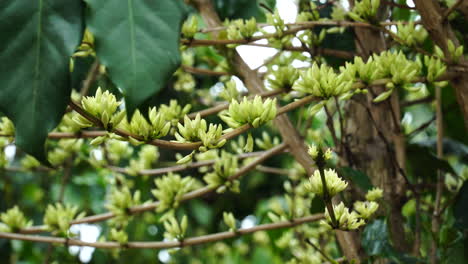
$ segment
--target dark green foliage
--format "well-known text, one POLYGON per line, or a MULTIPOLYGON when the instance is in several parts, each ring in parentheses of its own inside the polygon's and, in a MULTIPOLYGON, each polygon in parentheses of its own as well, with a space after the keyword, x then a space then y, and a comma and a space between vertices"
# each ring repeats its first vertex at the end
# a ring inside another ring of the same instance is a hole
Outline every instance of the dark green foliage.
POLYGON ((23 150, 46 163, 44 143, 48 133, 59 123, 67 105, 71 90, 69 72, 69 58, 81 39, 83 28, 83 7, 81 1, 44 0, 38 1, 18 1, 8 0, 3 2, 0 11, 0 32, 2 32, 2 39, 0 43, 0 80, 1 84, 0 103, 0 110, 8 116, 16 125, 16 144, 23 150))

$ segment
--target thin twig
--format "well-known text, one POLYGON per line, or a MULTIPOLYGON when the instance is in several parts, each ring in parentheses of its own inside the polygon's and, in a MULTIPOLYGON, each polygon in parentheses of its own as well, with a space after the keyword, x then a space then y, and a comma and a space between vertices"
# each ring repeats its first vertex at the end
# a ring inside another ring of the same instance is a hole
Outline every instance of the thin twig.
POLYGON ((200 236, 198 237, 186 238, 182 241, 159 241, 129 242, 123 245, 117 242, 87 242, 75 239, 69 239, 60 237, 46 236, 29 235, 13 233, 8 233, 0 232, 0 238, 4 238, 8 239, 47 243, 62 244, 69 246, 73 245, 80 246, 87 246, 95 248, 105 248, 109 249, 114 248, 140 248, 157 249, 172 248, 198 245, 231 238, 260 231, 264 231, 292 227, 306 223, 317 221, 323 218, 323 214, 315 214, 287 221, 259 225, 249 228, 245 228, 239 229, 233 232, 223 232, 200 236))
MULTIPOLYGON (((275 155, 284 151, 288 146, 283 143, 265 152, 254 160, 240 169, 226 181, 232 181, 237 179, 253 169, 257 166, 269 158, 275 155)), ((75 220, 70 223, 72 225, 86 223, 92 223, 104 221, 115 217, 115 213, 108 212, 106 213, 90 216, 75 220)), ((208 187, 204 187, 188 193, 181 197, 181 202, 200 197, 213 192, 217 189, 216 188, 208 187)), ((129 214, 135 214, 147 211, 153 210, 159 206, 159 202, 157 201, 155 202, 147 203, 129 208, 129 214)), ((44 232, 46 230, 44 226, 33 226, 20 230, 20 233, 29 234, 44 232)))

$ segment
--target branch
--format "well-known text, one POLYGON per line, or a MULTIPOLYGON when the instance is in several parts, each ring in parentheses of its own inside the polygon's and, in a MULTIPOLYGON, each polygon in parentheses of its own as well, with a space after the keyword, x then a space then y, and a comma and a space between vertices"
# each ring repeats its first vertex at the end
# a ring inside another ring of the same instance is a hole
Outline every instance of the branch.
MULTIPOLYGON (((265 152, 260 156, 253 161, 246 165, 240 169, 233 175, 227 181, 232 181, 239 178, 248 172, 254 169, 258 165, 262 163, 269 158, 275 155, 284 151, 287 147, 287 145, 283 143, 265 152)), ((76 220, 72 221, 70 225, 85 223, 91 223, 104 221, 115 217, 114 213, 109 212, 101 214, 86 217, 76 220)), ((200 197, 213 192, 217 189, 216 188, 204 187, 193 191, 186 194, 181 197, 181 202, 200 197)), ((149 203, 129 208, 129 214, 131 215, 147 211, 154 210, 159 204, 158 200, 155 202, 149 203)), ((34 226, 20 230, 20 234, 21 233, 27 234, 38 233, 46 231, 45 226, 34 226)))
POLYGON ((8 239, 47 243, 62 244, 68 246, 74 245, 77 246, 87 246, 95 248, 105 248, 109 249, 116 248, 139 248, 160 249, 181 247, 197 245, 223 240, 260 231, 294 227, 306 223, 317 221, 323 218, 323 214, 315 214, 313 215, 307 216, 286 221, 259 225, 254 227, 239 229, 234 232, 223 232, 183 239, 183 241, 160 241, 156 242, 152 241, 146 242, 129 242, 123 245, 117 242, 87 242, 80 240, 57 237, 49 236, 42 236, 0 232, 0 238, 4 238, 8 239))
POLYGON ((190 66, 182 65, 182 69, 187 72, 189 73, 196 74, 207 75, 216 76, 220 76, 231 75, 230 73, 226 72, 213 71, 211 70, 199 68, 192 67, 190 66))
MULTIPOLYGON (((166 174, 166 173, 183 171, 185 170, 198 168, 200 167, 213 165, 217 160, 207 160, 205 161, 200 161, 182 165, 177 165, 168 167, 152 169, 147 169, 139 171, 138 174, 143 175, 155 175, 166 174)), ((258 152, 243 153, 236 156, 241 159, 252 157, 263 155, 266 151, 260 151, 258 152)), ((121 173, 128 173, 128 169, 120 167, 112 166, 107 166, 110 170, 121 173)))

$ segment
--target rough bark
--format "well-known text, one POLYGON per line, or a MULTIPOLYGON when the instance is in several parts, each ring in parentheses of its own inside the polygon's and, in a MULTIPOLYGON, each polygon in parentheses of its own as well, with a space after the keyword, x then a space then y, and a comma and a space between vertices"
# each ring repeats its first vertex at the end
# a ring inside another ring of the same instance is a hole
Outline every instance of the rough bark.
MULTIPOLYGON (((414 3, 420 15, 423 24, 433 41, 444 51, 446 58, 451 58, 447 50, 447 40, 452 40, 456 47, 460 44, 454 33, 447 19, 444 19, 444 11, 436 0, 415 0, 414 3)), ((468 128, 468 74, 465 72, 460 72, 458 78, 452 79, 450 83, 455 90, 458 104, 464 117, 465 128, 468 128)), ((463 12, 465 16, 468 16, 468 4, 464 1, 459 7, 459 10, 463 12)), ((468 60, 462 59, 460 64, 468 65, 468 60)))
MULTIPOLYGON (((405 181, 399 170, 404 170, 405 158, 405 139, 400 127, 400 109, 397 91, 388 100, 378 104, 372 104, 372 98, 384 91, 386 87, 380 86, 369 87, 370 94, 358 97, 347 105, 345 134, 347 138, 348 150, 346 157, 350 165, 365 172, 370 178, 374 186, 380 186, 384 191, 384 197, 389 207, 389 221, 391 238, 395 248, 401 251, 409 251, 409 246, 404 234, 404 219, 401 213, 401 209, 405 202, 405 181)), ((365 60, 374 53, 379 53, 386 50, 386 44, 381 31, 371 29, 355 28, 356 40, 358 52, 365 60)))
MULTIPOLYGON (((302 138, 295 127, 293 125, 287 115, 282 115, 277 117, 274 121, 275 126, 279 131, 284 141, 289 147, 290 151, 296 160, 298 162, 302 165, 309 175, 313 173, 313 166, 314 162, 307 152, 307 148, 302 138)), ((263 92, 265 89, 263 82, 256 72, 249 68, 238 53, 235 50, 231 58, 230 57, 232 66, 239 76, 244 82, 247 88, 251 93, 256 94, 263 92)), ((358 237, 356 233, 350 232, 337 231, 337 237, 341 247, 347 259, 355 259, 356 263, 360 263, 362 253, 358 237)), ((222 24, 210 0, 195 0, 193 2, 209 27, 214 27, 221 26, 222 24)))

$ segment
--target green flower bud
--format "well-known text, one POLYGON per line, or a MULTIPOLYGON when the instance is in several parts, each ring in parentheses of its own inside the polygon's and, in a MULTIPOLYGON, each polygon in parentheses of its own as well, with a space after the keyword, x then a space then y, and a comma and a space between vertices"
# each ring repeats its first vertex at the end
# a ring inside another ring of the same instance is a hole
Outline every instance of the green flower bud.
MULTIPOLYGON (((340 178, 337 174, 335 170, 331 169, 326 169, 328 170, 324 170, 324 174, 326 183, 328 190, 328 194, 332 197, 338 193, 344 190, 348 185, 348 183, 340 178)), ((319 170, 316 170, 313 175, 309 178, 309 182, 305 186, 308 190, 318 195, 323 197, 324 193, 323 185, 321 177, 319 170)))
POLYGON ((388 90, 380 94, 380 95, 373 99, 374 104, 375 103, 378 103, 383 101, 390 97, 393 92, 393 89, 389 89, 391 90, 388 90))
POLYGON ((233 99, 228 110, 224 111, 220 114, 220 118, 225 122, 232 128, 236 128, 241 126, 245 124, 250 124, 254 127, 257 127, 266 123, 276 117, 277 108, 276 107, 276 98, 272 100, 270 98, 262 102, 261 96, 255 96, 254 100, 248 100, 246 96, 240 103, 233 99))
POLYGON ((158 212, 163 212, 167 210, 172 210, 178 207, 181 199, 183 195, 191 191, 195 188, 195 180, 191 177, 182 177, 177 174, 170 173, 162 177, 155 179, 155 184, 156 188, 151 191, 153 195, 159 202, 159 204, 156 210, 158 212))
POLYGON ((55 205, 48 205, 44 217, 43 221, 45 226, 47 230, 52 232, 54 234, 65 237, 70 237, 69 230, 71 224, 70 223, 74 220, 83 218, 85 216, 85 212, 78 214, 78 206, 64 205, 60 203, 56 203, 55 205))
POLYGON ((333 228, 331 227, 337 228, 343 230, 354 230, 365 224, 365 221, 359 217, 359 215, 354 211, 350 213, 348 208, 341 202, 337 205, 333 205, 333 209, 337 222, 338 226, 334 227, 329 213, 327 208, 325 211, 325 219, 320 222, 323 225, 328 228, 333 228))
POLYGON ((373 201, 356 201, 354 204, 354 209, 359 215, 361 217, 364 219, 369 219, 377 210, 379 206, 379 204, 373 201))
POLYGON ((185 235, 188 225, 188 220, 186 215, 184 215, 180 223, 176 220, 176 218, 172 216, 167 219, 164 223, 165 232, 164 235, 165 238, 171 240, 177 240, 181 241, 184 239, 185 235))
POLYGON ((223 219, 225 224, 229 227, 229 231, 234 232, 237 230, 236 225, 236 221, 232 212, 223 212, 223 219))
POLYGON ((301 78, 294 83, 293 89, 297 91, 323 98, 327 99, 331 97, 338 96, 347 92, 352 88, 353 81, 349 79, 349 75, 344 73, 336 74, 331 67, 327 66, 323 64, 319 67, 315 62, 310 69, 301 73, 301 78))
POLYGON ((347 13, 353 20, 361 22, 373 21, 377 13, 380 4, 380 0, 364 0, 360 1, 356 1, 354 6, 351 12, 347 13))
POLYGON ((366 196, 366 200, 371 201, 375 201, 382 198, 383 196, 383 190, 379 188, 375 187, 367 192, 366 196))
POLYGON ((397 28, 398 30, 396 35, 398 36, 397 42, 398 41, 402 41, 401 45, 402 44, 409 46, 416 46, 422 44, 426 38, 428 34, 424 27, 419 27, 415 28, 414 21, 410 21, 408 24, 398 23, 397 28))
POLYGON ((238 171, 238 160, 236 156, 222 150, 221 157, 213 164, 214 171, 206 174, 203 178, 210 188, 217 188, 217 192, 221 193, 228 189, 234 192, 239 192, 239 183, 237 180, 233 181, 228 180, 238 171))
POLYGON ((15 129, 14 125, 12 121, 6 117, 1 117, 0 126, 0 132, 2 135, 3 136, 14 136, 15 134, 15 129))
POLYGON ((19 210, 18 206, 14 206, 14 207, 8 210, 4 213, 0 214, 0 232, 17 232, 21 230, 22 229, 32 226, 32 221, 28 220, 27 220, 22 211, 19 210))
POLYGON ((279 145, 280 141, 278 137, 271 138, 270 134, 265 131, 263 131, 262 134, 262 138, 256 138, 255 140, 255 144, 260 148, 264 150, 267 150, 272 148, 277 145, 279 145))
POLYGON ((181 30, 183 37, 187 38, 188 39, 192 39, 198 31, 198 20, 196 16, 194 15, 193 15, 183 23, 181 30))
POLYGON ((225 100, 227 101, 236 100, 237 100, 239 96, 239 92, 236 86, 236 82, 232 79, 231 80, 224 83, 224 89, 220 92, 219 96, 225 100))
POLYGON ((270 85, 272 89, 283 89, 288 90, 292 89, 294 82, 298 79, 299 75, 298 70, 292 66, 288 66, 286 67, 282 66, 284 67, 280 67, 277 70, 272 72, 272 76, 270 76, 267 80, 270 85))
MULTIPOLYGON (((95 96, 88 96, 82 99, 82 106, 85 110, 96 118, 100 119, 105 129, 111 129, 117 126, 122 119, 122 113, 117 113, 118 117, 115 118, 113 117, 117 110, 117 109, 122 102, 121 101, 117 101, 115 96, 108 91, 102 92, 100 86, 96 92, 95 96)), ((77 125, 85 125, 89 124, 89 121, 85 121, 80 118, 76 118, 77 125)))
POLYGON ((107 198, 107 202, 105 206, 109 211, 115 214, 115 217, 111 221, 112 225, 121 228, 127 225, 130 218, 129 211, 130 207, 136 206, 140 204, 140 198, 141 196, 140 191, 135 191, 133 195, 131 194, 130 189, 126 186, 119 188, 113 188, 109 194, 107 198))
POLYGON ((138 158, 136 159, 131 159, 129 164, 128 173, 131 175, 135 175, 139 174, 142 170, 144 170, 152 168, 152 165, 156 163, 156 162, 159 158, 160 154, 159 153, 158 148, 152 145, 144 145, 138 153, 138 158))
POLYGON ((111 241, 115 241, 123 245, 127 243, 128 241, 128 237, 127 233, 124 230, 113 228, 110 231, 109 238, 111 241))

